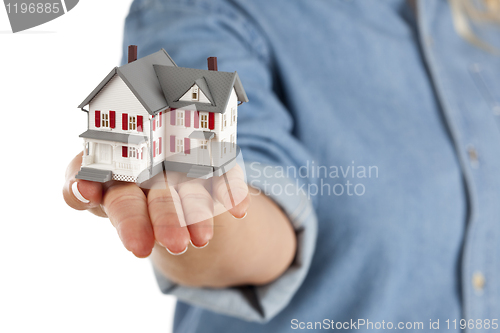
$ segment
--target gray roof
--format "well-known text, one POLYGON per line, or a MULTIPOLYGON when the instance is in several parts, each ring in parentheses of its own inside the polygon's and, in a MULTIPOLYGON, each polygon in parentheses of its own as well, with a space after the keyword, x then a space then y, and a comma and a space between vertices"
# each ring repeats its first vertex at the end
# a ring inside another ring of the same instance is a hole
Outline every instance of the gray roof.
POLYGON ((239 102, 249 102, 237 73, 215 71, 177 67, 160 65, 155 64, 154 69, 156 73, 168 105, 172 108, 182 108, 194 104, 198 110, 211 112, 224 113, 234 86, 239 102), (200 88, 212 102, 212 104, 188 101, 178 101, 194 83, 198 84, 200 88), (205 87, 203 80, 206 83, 205 87))
POLYGON ((164 49, 120 67, 115 67, 97 87, 92 92, 78 107, 81 108, 90 103, 93 98, 98 94, 114 75, 119 75, 135 95, 144 107, 151 115, 168 108, 168 104, 165 98, 155 72, 153 65, 162 65, 166 67, 175 67, 177 66, 164 49))
POLYGON ((82 133, 79 137, 91 139, 110 141, 114 141, 119 142, 131 144, 140 144, 147 141, 147 137, 140 135, 129 134, 109 132, 104 131, 92 130, 87 130, 86 132, 82 133))

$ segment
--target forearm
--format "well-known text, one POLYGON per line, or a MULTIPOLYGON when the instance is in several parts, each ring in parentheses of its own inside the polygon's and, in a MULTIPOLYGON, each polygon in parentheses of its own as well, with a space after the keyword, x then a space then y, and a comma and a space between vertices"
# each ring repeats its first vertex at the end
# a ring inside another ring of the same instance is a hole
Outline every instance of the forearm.
POLYGON ((214 218, 214 235, 208 246, 202 249, 191 248, 181 256, 173 256, 162 247, 156 244, 151 257, 156 268, 173 282, 187 286, 220 288, 239 285, 250 284, 256 285, 269 283, 279 277, 290 265, 295 255, 296 247, 296 240, 294 231, 287 217, 275 203, 264 195, 259 193, 254 189, 250 188, 252 199, 247 216, 241 220, 236 220, 227 212, 214 218))

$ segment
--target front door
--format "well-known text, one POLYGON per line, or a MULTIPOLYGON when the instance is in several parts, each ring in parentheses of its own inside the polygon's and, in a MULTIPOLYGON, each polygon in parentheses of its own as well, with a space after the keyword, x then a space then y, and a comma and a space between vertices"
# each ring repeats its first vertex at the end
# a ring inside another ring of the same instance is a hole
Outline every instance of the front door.
POLYGON ((111 164, 112 162, 112 146, 108 144, 97 144, 96 161, 96 163, 105 164, 111 164))
POLYGON ((209 141, 207 140, 199 140, 198 155, 198 164, 201 165, 211 165, 210 160, 209 141))

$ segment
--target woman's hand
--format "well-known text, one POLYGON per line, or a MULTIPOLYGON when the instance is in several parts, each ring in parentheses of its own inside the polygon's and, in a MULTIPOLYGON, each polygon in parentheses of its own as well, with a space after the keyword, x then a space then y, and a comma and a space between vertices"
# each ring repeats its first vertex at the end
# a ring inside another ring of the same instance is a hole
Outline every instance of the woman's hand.
POLYGON ((139 258, 149 257, 156 242, 173 254, 181 254, 186 251, 190 242, 196 247, 205 247, 213 236, 214 216, 227 210, 236 218, 244 218, 250 203, 250 198, 242 169, 237 165, 223 176, 204 180, 187 178, 184 174, 176 173, 159 174, 139 187, 133 183, 112 181, 105 184, 74 179, 81 167, 82 152, 72 160, 67 169, 63 191, 64 199, 70 207, 79 210, 87 210, 98 216, 109 218, 125 247, 139 258))

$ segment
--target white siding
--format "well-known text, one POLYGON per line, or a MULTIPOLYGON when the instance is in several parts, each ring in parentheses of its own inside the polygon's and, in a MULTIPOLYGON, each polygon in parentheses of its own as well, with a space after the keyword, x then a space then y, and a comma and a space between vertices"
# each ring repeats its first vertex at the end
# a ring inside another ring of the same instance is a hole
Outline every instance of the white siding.
MULTIPOLYGON (((115 75, 106 85, 94 98, 89 105, 89 129, 94 130, 130 134, 142 135, 149 138, 150 132, 150 123, 149 114, 125 83, 119 76, 115 75), (101 111, 101 120, 103 112, 108 114, 109 127, 102 127, 102 121, 99 128, 95 126, 95 110, 101 111), (125 112, 128 117, 135 117, 136 129, 122 130, 122 116, 125 112), (137 118, 139 115, 143 117, 143 132, 138 132, 137 127, 138 123, 137 118), (115 111, 115 127, 111 129, 111 120, 109 116, 109 111, 115 111)), ((92 167, 110 170, 115 174, 123 175, 136 176, 143 170, 147 168, 150 155, 149 150, 149 141, 140 145, 126 144, 118 142, 88 139, 84 142, 89 142, 90 156, 84 156, 83 166, 88 165, 92 167), (98 160, 94 154, 99 150, 97 145, 110 145, 112 150, 112 159, 111 164, 95 164, 98 160), (131 157, 128 152, 128 157, 122 157, 122 146, 132 147, 136 148, 136 155, 142 148, 143 160, 131 157)))
MULTIPOLYGON (((172 136, 175 136, 175 140, 181 139, 183 140, 189 137, 192 132, 201 130, 201 128, 194 128, 195 109, 194 106, 187 107, 191 110, 187 110, 190 116, 189 123, 186 121, 185 110, 178 109, 173 111, 169 111, 166 115, 166 132, 165 136, 166 138, 165 142, 166 146, 166 159, 169 161, 196 164, 198 163, 198 157, 196 152, 198 147, 198 140, 189 139, 190 145, 190 150, 189 154, 185 154, 185 148, 183 152, 177 152, 177 142, 175 142, 175 151, 172 153, 170 149, 171 145, 171 140, 172 136), (177 125, 177 116, 180 112, 184 114, 184 125, 177 125), (170 122, 171 112, 175 112, 176 125, 171 125, 170 122)), ((208 114, 208 113, 200 112, 200 118, 202 114, 208 114)), ((209 131, 208 128, 202 130, 209 131)))
POLYGON ((227 162, 231 159, 235 157, 235 147, 233 148, 231 144, 231 139, 233 136, 236 144, 237 112, 237 104, 238 104, 236 92, 235 92, 234 87, 225 111, 226 117, 227 126, 223 129, 221 128, 222 120, 223 115, 221 114, 215 117, 216 121, 215 127, 217 134, 216 139, 218 140, 212 142, 212 148, 214 159, 214 166, 218 166, 222 165, 227 162), (234 107, 236 114, 236 121, 232 123, 231 116, 231 111, 234 107), (226 153, 222 154, 223 158, 221 158, 221 149, 224 149, 219 142, 223 141, 226 148, 226 153))
POLYGON ((166 138, 167 119, 169 122, 169 118, 167 118, 168 112, 162 112, 161 117, 161 126, 157 126, 159 122, 157 120, 160 115, 158 115, 150 121, 156 121, 155 127, 152 127, 156 129, 153 132, 153 139, 156 143, 155 146, 159 148, 159 140, 161 140, 161 152, 154 157, 154 166, 165 159, 165 152, 167 151, 169 142, 166 138))
POLYGON ((165 126, 166 160, 185 163, 198 164, 200 159, 200 148, 201 140, 194 139, 190 139, 190 155, 183 152, 177 152, 177 142, 175 142, 175 152, 170 152, 171 136, 175 136, 175 140, 182 138, 188 138, 193 131, 211 131, 216 135, 211 141, 209 148, 211 159, 211 165, 215 166, 219 166, 227 162, 235 156, 235 148, 231 144, 231 137, 236 141, 236 131, 237 121, 232 122, 231 115, 231 109, 235 109, 237 115, 237 97, 233 88, 226 110, 227 124, 226 128, 221 128, 223 115, 218 113, 214 113, 214 131, 207 128, 202 128, 201 121, 203 115, 207 115, 207 119, 209 112, 199 111, 199 127, 194 129, 195 107, 190 105, 190 121, 188 125, 184 115, 184 125, 181 126, 177 125, 170 125, 171 112, 176 112, 175 120, 177 124, 177 113, 185 111, 179 109, 174 111, 170 111, 166 116, 166 122, 167 126, 165 126), (220 142, 224 140, 226 147, 226 153, 221 159, 221 149, 220 142))

